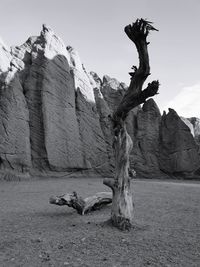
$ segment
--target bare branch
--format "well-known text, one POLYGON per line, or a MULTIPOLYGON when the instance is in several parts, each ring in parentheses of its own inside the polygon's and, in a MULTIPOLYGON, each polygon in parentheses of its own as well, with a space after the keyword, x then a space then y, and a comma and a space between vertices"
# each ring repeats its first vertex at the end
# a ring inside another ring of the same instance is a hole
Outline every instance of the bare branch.
POLYGON ((158 81, 154 81, 150 83, 149 83, 147 87, 147 88, 140 92, 136 93, 133 92, 135 91, 128 90, 126 94, 124 96, 120 104, 117 109, 113 115, 113 119, 114 123, 115 123, 119 122, 119 118, 123 120, 125 119, 129 111, 139 105, 145 102, 147 98, 151 97, 157 94, 158 93, 159 83, 158 81))
POLYGON ((135 43, 136 43, 141 40, 146 41, 146 37, 147 37, 150 31, 159 31, 151 25, 153 24, 153 23, 144 19, 140 18, 142 19, 137 19, 132 25, 130 24, 125 27, 124 30, 128 37, 135 43))
POLYGON ((129 89, 135 92, 135 93, 141 91, 142 89, 143 84, 146 79, 150 74, 149 56, 147 47, 149 43, 147 41, 147 37, 150 31, 157 31, 157 29, 152 26, 152 22, 142 19, 138 19, 131 25, 127 25, 124 30, 127 35, 134 43, 137 49, 139 57, 139 68, 138 68, 134 66, 133 67, 134 72, 130 72, 131 80, 130 84, 129 89))

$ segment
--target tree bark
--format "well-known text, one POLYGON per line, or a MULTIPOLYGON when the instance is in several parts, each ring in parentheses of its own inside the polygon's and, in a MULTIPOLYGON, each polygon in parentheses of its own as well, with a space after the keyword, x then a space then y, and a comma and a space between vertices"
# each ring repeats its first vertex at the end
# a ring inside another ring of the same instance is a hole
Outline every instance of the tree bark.
POLYGON ((133 217, 133 204, 131 187, 129 172, 130 167, 129 164, 129 156, 132 149, 132 142, 131 137, 128 135, 125 124, 123 121, 123 126, 121 126, 120 130, 114 141, 113 146, 115 154, 115 179, 104 179, 104 184, 108 186, 112 189, 113 193, 112 205, 111 214, 111 220, 113 225, 117 227, 121 230, 129 230, 131 226, 131 222, 133 217))
POLYGON ((134 207, 131 186, 131 182, 129 160, 129 156, 132 149, 132 141, 126 130, 125 120, 129 111, 135 107, 145 102, 148 97, 154 96, 158 92, 159 82, 155 81, 149 83, 146 89, 142 91, 142 87, 146 79, 150 74, 149 58, 148 54, 146 37, 147 37, 150 30, 157 30, 150 24, 152 23, 141 19, 131 25, 125 26, 125 32, 134 43, 137 49, 139 56, 139 68, 133 66, 134 72, 129 73, 131 76, 131 81, 128 89, 121 102, 112 116, 114 137, 113 146, 115 158, 115 179, 104 179, 104 184, 108 186, 112 189, 113 195, 111 214, 111 221, 113 225, 122 230, 130 230, 132 224, 134 207))

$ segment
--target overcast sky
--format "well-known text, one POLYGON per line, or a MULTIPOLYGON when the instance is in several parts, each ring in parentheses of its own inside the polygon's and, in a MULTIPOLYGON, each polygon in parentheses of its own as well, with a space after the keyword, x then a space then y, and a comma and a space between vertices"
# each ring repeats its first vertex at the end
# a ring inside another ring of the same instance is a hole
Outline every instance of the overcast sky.
POLYGON ((160 32, 153 32, 149 37, 150 44, 149 47, 151 70, 152 75, 149 77, 148 82, 154 79, 159 79, 161 84, 160 89, 160 94, 154 98, 161 109, 169 107, 176 109, 179 114, 187 117, 194 116, 200 117, 200 20, 200 0, 195 0, 86 0, 1 0, 0 35, 7 45, 18 45, 23 43, 30 35, 38 35, 41 30, 41 26, 44 22, 53 29, 57 35, 61 37, 67 45, 71 45, 77 49, 83 62, 88 70, 96 71, 101 76, 105 74, 124 82, 129 83, 129 77, 128 73, 132 65, 136 65, 138 61, 136 49, 126 36, 123 30, 126 25, 141 17, 146 18, 154 22, 154 26, 158 28, 160 32))

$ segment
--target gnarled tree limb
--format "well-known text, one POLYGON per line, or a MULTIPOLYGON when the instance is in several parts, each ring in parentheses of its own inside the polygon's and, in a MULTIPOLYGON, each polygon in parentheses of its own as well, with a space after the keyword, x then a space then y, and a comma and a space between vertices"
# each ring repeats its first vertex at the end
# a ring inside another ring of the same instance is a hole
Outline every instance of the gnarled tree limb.
POLYGON ((138 92, 142 90, 143 83, 150 74, 149 56, 147 47, 149 43, 146 41, 148 35, 150 31, 154 30, 158 31, 152 26, 152 22, 147 21, 143 19, 138 19, 131 25, 127 25, 124 30, 127 35, 130 39, 135 45, 138 52, 139 58, 139 68, 138 68, 134 66, 135 71, 131 76, 131 82, 129 88, 131 91, 138 92))
POLYGON ((155 81, 149 83, 146 89, 142 91, 142 87, 146 79, 150 74, 149 56, 147 46, 149 44, 146 40, 150 30, 156 30, 152 25, 152 23, 143 19, 137 19, 136 22, 125 27, 125 32, 127 35, 135 45, 139 56, 139 67, 134 66, 131 68, 135 71, 129 73, 131 76, 131 81, 128 89, 122 100, 112 116, 114 137, 113 147, 115 156, 115 177, 113 181, 108 180, 104 180, 104 184, 108 186, 112 189, 113 195, 111 214, 111 220, 112 224, 122 230, 129 230, 131 227, 131 222, 133 218, 133 204, 132 193, 130 185, 131 178, 130 175, 129 156, 132 148, 132 141, 126 130, 125 122, 124 122, 129 111, 139 105, 145 102, 147 98, 154 96, 158 92, 159 82, 155 81))
POLYGON ((127 115, 130 110, 145 102, 147 98, 151 97, 157 94, 159 86, 159 82, 158 81, 154 81, 150 83, 149 83, 146 89, 142 90, 143 91, 136 92, 133 90, 128 90, 126 94, 124 96, 120 104, 113 115, 113 121, 117 124, 120 119, 125 120, 125 119, 127 115))
POLYGON ((139 56, 139 67, 133 66, 132 68, 135 72, 130 72, 131 78, 130 84, 128 89, 117 109, 115 111, 112 116, 113 126, 112 124, 113 140, 113 147, 115 158, 115 179, 104 179, 104 184, 112 189, 112 194, 105 192, 98 193, 94 196, 89 197, 85 199, 78 197, 77 193, 67 194, 57 197, 50 198, 50 203, 58 205, 66 205, 75 209, 76 209, 79 214, 83 215, 91 210, 94 210, 112 202, 111 219, 112 224, 122 230, 129 230, 131 227, 131 223, 133 216, 133 207, 134 207, 131 188, 130 184, 131 180, 131 176, 135 176, 135 171, 131 172, 129 164, 129 157, 132 147, 132 141, 126 130, 125 119, 129 111, 139 105, 145 102, 147 98, 151 97, 157 94, 159 85, 159 81, 154 81, 148 84, 146 89, 142 91, 142 87, 145 81, 150 74, 149 56, 147 46, 148 46, 147 37, 150 31, 156 30, 152 25, 152 23, 143 19, 137 19, 133 24, 125 27, 125 32, 127 35, 135 45, 139 56))

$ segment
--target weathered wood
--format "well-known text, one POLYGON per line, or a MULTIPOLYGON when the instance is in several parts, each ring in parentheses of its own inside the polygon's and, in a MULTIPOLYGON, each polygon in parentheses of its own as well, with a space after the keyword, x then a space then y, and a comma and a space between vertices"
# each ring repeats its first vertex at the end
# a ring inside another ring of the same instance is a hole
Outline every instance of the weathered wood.
POLYGON ((136 92, 133 90, 128 90, 126 94, 124 96, 119 106, 113 115, 113 120, 115 124, 118 124, 120 120, 125 120, 126 117, 129 111, 141 104, 143 104, 146 100, 146 99, 155 95, 158 93, 159 83, 158 81, 152 81, 154 82, 149 83, 146 89, 142 90, 143 91, 136 92))
POLYGON ((114 144, 115 160, 116 165, 115 172, 115 180, 113 188, 113 197, 111 213, 111 220, 114 226, 115 226, 122 230, 130 230, 131 224, 133 217, 133 203, 131 185, 131 179, 129 175, 129 168, 130 170, 129 161, 129 156, 132 149, 132 141, 130 137, 127 132, 125 123, 121 128, 118 134, 115 138, 114 144))
POLYGON ((122 230, 130 230, 133 217, 133 206, 134 208, 131 186, 131 179, 135 175, 135 171, 130 171, 129 158, 132 147, 132 141, 126 130, 125 121, 126 117, 131 109, 145 102, 147 98, 151 97, 157 94, 159 85, 159 81, 154 81, 148 84, 146 89, 142 91, 142 87, 145 81, 150 74, 149 56, 147 46, 149 44, 146 39, 151 30, 156 30, 152 25, 152 23, 143 19, 138 19, 136 22, 125 27, 125 32, 127 35, 135 45, 139 56, 139 67, 134 66, 131 68, 135 71, 129 73, 131 76, 131 81, 128 89, 118 107, 112 115, 108 114, 109 119, 112 123, 111 131, 113 134, 113 147, 115 158, 115 179, 104 179, 104 184, 111 188, 112 193, 102 192, 85 199, 78 197, 76 191, 71 194, 67 194, 57 197, 50 198, 50 203, 58 205, 66 205, 75 209, 76 209, 79 214, 83 215, 88 212, 99 208, 112 202, 111 219, 112 224, 122 230))
POLYGON ((53 204, 61 206, 66 205, 75 209, 78 213, 78 214, 83 215, 91 211, 93 211, 101 208, 111 203, 112 201, 112 193, 108 192, 100 192, 92 196, 90 196, 84 199, 82 197, 78 196, 76 192, 72 192, 74 193, 67 193, 63 195, 59 196, 51 196, 49 200, 50 204, 53 204))
POLYGON ((108 186, 112 189, 113 197, 111 213, 111 220, 112 224, 122 230, 130 230, 133 217, 133 206, 134 208, 131 186, 131 182, 129 160, 129 156, 132 149, 132 141, 126 130, 125 122, 124 122, 129 111, 135 107, 145 102, 148 97, 151 97, 158 93, 159 81, 154 81, 149 83, 146 89, 142 91, 142 87, 146 79, 150 74, 149 57, 147 47, 148 43, 146 39, 150 30, 157 30, 148 21, 141 19, 131 25, 125 26, 125 32, 129 38, 133 41, 137 49, 139 56, 139 67, 133 66, 132 68, 135 72, 130 72, 131 80, 129 87, 127 91, 112 117, 114 138, 113 146, 115 158, 115 178, 112 180, 108 179, 104 179, 104 184, 108 186))

